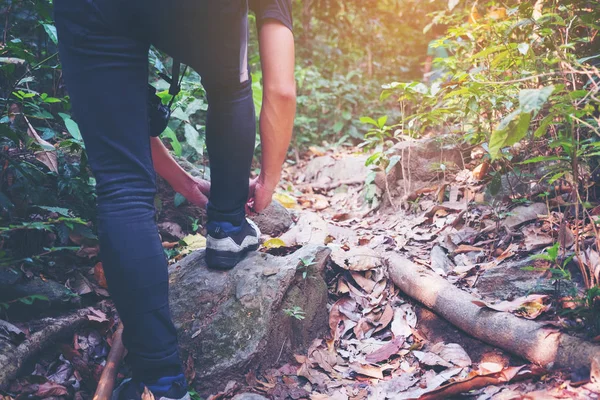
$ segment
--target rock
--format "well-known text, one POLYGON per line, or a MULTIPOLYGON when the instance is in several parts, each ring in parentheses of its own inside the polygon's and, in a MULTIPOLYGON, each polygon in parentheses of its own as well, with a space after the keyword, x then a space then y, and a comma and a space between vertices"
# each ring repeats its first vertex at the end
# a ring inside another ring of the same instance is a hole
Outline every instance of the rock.
POLYGON ((74 307, 80 303, 79 299, 73 292, 63 285, 52 280, 43 280, 36 276, 27 279, 20 271, 16 273, 17 280, 15 280, 14 270, 8 268, 4 278, 10 277, 12 279, 0 279, 0 302, 8 302, 17 299, 35 295, 44 296, 46 300, 37 300, 30 305, 25 305, 19 302, 12 303, 8 311, 12 318, 23 318, 44 310, 51 309, 64 309, 74 307))
POLYGON ((308 183, 325 184, 329 184, 347 181, 365 181, 370 169, 364 164, 369 156, 357 155, 352 155, 338 159, 328 156, 316 157, 309 162, 305 169, 305 181, 308 183))
POLYGON ((502 225, 510 229, 513 229, 527 222, 537 220, 539 215, 546 215, 548 211, 547 205, 543 203, 535 203, 528 206, 519 206, 510 211, 510 215, 504 221, 502 225))
POLYGON ((257 394, 253 393, 243 393, 235 396, 230 400, 268 400, 267 398, 257 394))
POLYGON ((453 270, 454 266, 451 260, 450 260, 441 246, 434 246, 431 251, 431 269, 437 273, 444 276, 453 270))
POLYGON ((180 225, 176 223, 172 222, 164 222, 159 224, 158 225, 159 233, 163 236, 163 240, 165 236, 172 239, 179 240, 184 239, 185 235, 180 225))
POLYGON ((170 268, 170 297, 173 319, 177 328, 182 359, 192 359, 201 386, 216 388, 231 379, 241 379, 251 368, 272 367, 278 361, 284 362, 294 351, 305 352, 311 341, 328 328, 327 299, 327 286, 323 278, 325 265, 329 257, 329 249, 317 246, 307 246, 285 257, 277 257, 262 253, 252 253, 234 269, 228 272, 211 271, 206 268, 203 250, 195 252, 170 268), (313 259, 306 278, 302 279, 302 271, 297 270, 301 259, 313 259), (300 306, 305 318, 301 320, 294 319, 284 311, 300 306), (278 272, 272 275, 274 266, 278 272))
POLYGON ((275 200, 273 200, 270 206, 265 209, 262 213, 251 218, 257 225, 261 231, 261 233, 274 237, 278 236, 287 231, 293 223, 293 221, 290 213, 282 204, 275 200))
MULTIPOLYGON (((536 266, 543 267, 543 265, 535 260, 527 259, 518 261, 502 264, 496 267, 485 270, 477 281, 475 287, 481 295, 485 298, 501 300, 508 300, 534 293, 545 294, 552 294, 555 290, 554 281, 551 277, 550 272, 542 269, 534 271, 525 270, 524 267, 536 266)), ((563 281, 561 285, 561 290, 566 293, 577 286, 575 282, 563 281)))
POLYGON ((281 236, 281 238, 287 246, 311 244, 324 245, 326 237, 329 235, 329 230, 327 222, 317 213, 309 212, 301 212, 297 221, 291 228, 290 230, 281 236))

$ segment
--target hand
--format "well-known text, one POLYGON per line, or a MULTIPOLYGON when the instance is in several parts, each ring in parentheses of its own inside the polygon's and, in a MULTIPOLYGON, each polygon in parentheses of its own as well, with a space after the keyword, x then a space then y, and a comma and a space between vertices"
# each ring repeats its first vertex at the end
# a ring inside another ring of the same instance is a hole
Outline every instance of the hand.
POLYGON ((260 213, 271 204, 277 181, 273 182, 268 180, 261 174, 258 178, 250 181, 249 199, 246 207, 248 213, 260 213))
POLYGON ((210 195, 210 182, 199 178, 189 177, 192 178, 188 180, 184 186, 180 189, 179 193, 182 195, 191 203, 202 208, 206 207, 208 203, 208 199, 210 195))

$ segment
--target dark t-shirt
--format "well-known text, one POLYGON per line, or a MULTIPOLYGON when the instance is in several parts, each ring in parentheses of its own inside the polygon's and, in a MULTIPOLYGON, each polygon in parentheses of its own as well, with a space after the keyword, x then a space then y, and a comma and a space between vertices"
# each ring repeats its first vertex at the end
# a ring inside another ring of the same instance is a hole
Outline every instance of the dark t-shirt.
POLYGON ((266 19, 275 19, 283 24, 291 30, 293 30, 292 7, 291 0, 249 0, 249 6, 251 10, 255 12, 257 21, 259 28, 266 19))

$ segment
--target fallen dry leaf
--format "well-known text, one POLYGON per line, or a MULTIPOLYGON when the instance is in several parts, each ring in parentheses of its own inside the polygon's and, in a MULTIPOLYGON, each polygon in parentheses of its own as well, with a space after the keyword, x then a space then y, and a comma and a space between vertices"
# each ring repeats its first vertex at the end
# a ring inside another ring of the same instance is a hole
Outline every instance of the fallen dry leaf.
POLYGON ((457 255, 471 252, 481 252, 486 250, 483 248, 467 245, 462 244, 456 248, 453 252, 453 253, 457 255))
POLYGON ((394 311, 392 307, 388 304, 386 304, 386 305, 381 316, 376 322, 377 326, 374 333, 376 333, 384 329, 390 324, 394 317, 394 311))
POLYGON ((286 245, 284 241, 279 238, 272 238, 263 243, 263 247, 268 249, 286 247, 286 245))
POLYGON ((443 342, 441 342, 434 345, 431 349, 432 352, 440 356, 444 360, 453 364, 459 367, 467 367, 471 366, 472 362, 468 354, 460 345, 455 343, 451 343, 447 344, 443 342))
POLYGON ((394 310, 394 318, 392 322, 391 330, 395 337, 401 336, 402 337, 408 337, 412 335, 413 330, 416 326, 417 322, 417 318, 415 313, 410 304, 404 304, 394 310))
POLYGON ((490 165, 488 162, 484 162, 475 168, 472 173, 475 180, 482 180, 486 177, 489 170, 490 165))
POLYGON ((331 255, 332 261, 340 267, 347 270, 354 271, 367 271, 378 267, 382 265, 382 261, 377 252, 370 248, 362 246, 350 248, 348 252, 339 247, 334 248, 331 255))
POLYGON ((487 375, 479 375, 471 376, 464 380, 454 382, 423 394, 418 400, 444 400, 463 393, 482 388, 489 385, 495 385, 509 382, 517 378, 527 378, 538 373, 524 365, 519 367, 509 367, 499 372, 492 373, 487 375))
POLYGON ((336 302, 331 308, 329 316, 329 326, 331 331, 331 335, 335 337, 339 324, 344 321, 348 319, 348 315, 351 315, 357 322, 360 318, 360 314, 356 313, 356 302, 349 297, 343 297, 336 302))
POLYGON ((441 367, 452 368, 453 364, 445 360, 438 355, 432 352, 414 351, 411 353, 419 360, 421 364, 432 367, 437 366, 443 366, 441 367))
POLYGON ((94 267, 94 276, 98 285, 103 288, 106 289, 108 288, 106 278, 104 274, 104 272, 102 262, 98 262, 94 267))
POLYGON ((48 167, 50 171, 58 173, 58 164, 56 150, 50 143, 42 139, 38 134, 29 121, 27 117, 23 115, 23 117, 28 127, 27 134, 32 138, 41 146, 43 150, 36 152, 35 155, 38 160, 48 167))
POLYGON ((405 338, 401 336, 398 336, 379 349, 367 355, 365 358, 366 361, 372 363, 378 363, 389 359, 393 355, 397 354, 402 348, 405 342, 405 338))
POLYGON ((373 290, 376 284, 374 281, 365 277, 361 274, 357 272, 351 272, 351 275, 355 282, 367 293, 371 293, 373 290))
POLYGON ((296 207, 297 203, 296 199, 288 194, 282 193, 276 193, 273 195, 273 199, 278 201, 286 208, 291 209, 296 207))
POLYGON ((355 372, 362 375, 378 379, 383 379, 383 371, 381 367, 368 364, 369 365, 363 365, 358 363, 354 363, 349 366, 355 372))
POLYGON ((520 297, 512 301, 504 301, 496 304, 492 304, 481 301, 473 301, 473 303, 481 307, 486 307, 497 311, 506 312, 512 312, 528 319, 534 319, 549 309, 550 305, 544 305, 544 300, 548 298, 548 295, 528 295, 530 296, 520 297))
POLYGON ((48 381, 39 385, 37 390, 35 396, 40 398, 59 397, 64 396, 68 394, 68 390, 63 386, 58 384, 51 381, 48 381))

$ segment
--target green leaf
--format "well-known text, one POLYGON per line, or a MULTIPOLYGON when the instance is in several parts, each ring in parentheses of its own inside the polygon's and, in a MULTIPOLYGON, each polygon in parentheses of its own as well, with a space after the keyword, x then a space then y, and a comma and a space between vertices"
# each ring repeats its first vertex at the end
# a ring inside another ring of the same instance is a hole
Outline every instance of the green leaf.
POLYGON ((54 44, 58 44, 58 38, 56 28, 53 24, 42 24, 43 27, 47 34, 54 44))
POLYGON ((77 123, 71 119, 71 118, 68 114, 60 113, 59 114, 59 115, 64 121, 66 127, 71 136, 75 139, 79 141, 82 141, 82 137, 77 123))
POLYGON ((66 208, 56 207, 52 207, 35 205, 34 207, 37 208, 62 215, 66 217, 70 217, 69 210, 66 208))
POLYGON ((519 94, 520 107, 522 113, 539 112, 547 101, 552 93, 554 92, 556 86, 550 85, 551 86, 544 87, 540 89, 525 89, 521 90, 519 94))
POLYGON ((493 159, 496 159, 500 156, 502 148, 510 146, 518 142, 526 136, 532 117, 530 113, 520 113, 520 110, 516 110, 507 116, 499 125, 497 130, 492 133, 489 143, 489 152, 493 159), (515 122, 517 116, 520 118, 515 122))
POLYGON ((360 122, 370 124, 376 127, 379 127, 378 122, 373 119, 374 118, 366 117, 361 117, 360 120, 360 122))
POLYGON ((401 159, 401 156, 397 155, 393 155, 395 156, 390 157, 388 166, 386 168, 386 174, 390 174, 389 173, 397 164, 401 159))
POLYGON ((558 257, 559 249, 560 245, 557 241, 551 248, 547 249, 547 252, 550 257, 554 260, 556 260, 558 257))
POLYGON ((193 148, 194 148, 199 155, 204 155, 204 140, 196 129, 187 122, 184 126, 184 133, 187 143, 193 148))
POLYGON ((16 299, 20 302, 26 305, 32 305, 36 300, 39 301, 49 301, 48 297, 43 295, 31 295, 29 296, 16 299))
POLYGON ((174 206, 177 208, 184 204, 187 200, 184 196, 179 193, 175 193, 174 200, 174 206))
POLYGON ((16 144, 20 143, 20 136, 7 125, 5 124, 0 124, 0 137, 5 137, 11 140, 16 144))
POLYGON ((162 132, 161 138, 164 138, 169 140, 172 148, 175 155, 180 157, 182 154, 182 147, 175 133, 171 128, 167 126, 167 127, 163 133, 162 132))
POLYGON ((532 115, 528 113, 521 114, 517 123, 514 129, 509 129, 509 130, 505 144, 505 146, 511 146, 518 142, 526 136, 531 121, 532 115))
POLYGON ((377 125, 379 128, 383 128, 385 125, 387 121, 388 117, 386 116, 381 116, 377 121, 377 125))
POLYGON ((369 166, 376 162, 381 158, 382 154, 381 152, 376 152, 368 158, 365 162, 365 166, 369 166))
POLYGON ((332 129, 336 134, 342 132, 340 131, 344 128, 344 124, 345 125, 343 121, 337 121, 334 125, 332 129))
POLYGON ((519 164, 530 164, 542 162, 557 161, 567 161, 567 158, 558 156, 539 156, 524 161, 519 164))
POLYGON ((552 184, 567 174, 567 171, 561 171, 563 172, 559 172, 554 175, 548 180, 548 184, 552 184))
POLYGON ((539 126, 534 133, 535 138, 539 138, 545 135, 547 131, 549 126, 551 125, 553 121, 555 116, 554 114, 550 114, 543 118, 539 126))

